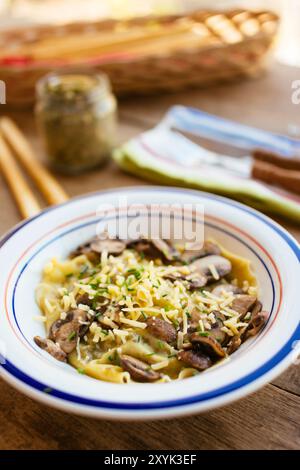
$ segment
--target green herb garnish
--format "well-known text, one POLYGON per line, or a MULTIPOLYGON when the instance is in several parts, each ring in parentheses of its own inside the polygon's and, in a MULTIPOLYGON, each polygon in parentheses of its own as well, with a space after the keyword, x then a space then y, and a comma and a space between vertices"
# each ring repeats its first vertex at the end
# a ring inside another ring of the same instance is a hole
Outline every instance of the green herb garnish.
POLYGON ((67 340, 70 341, 75 338, 76 334, 76 333, 77 332, 73 331, 68 335, 67 340))
POLYGON ((82 279, 88 270, 89 269, 88 265, 84 265, 80 270, 79 277, 79 279, 82 279))

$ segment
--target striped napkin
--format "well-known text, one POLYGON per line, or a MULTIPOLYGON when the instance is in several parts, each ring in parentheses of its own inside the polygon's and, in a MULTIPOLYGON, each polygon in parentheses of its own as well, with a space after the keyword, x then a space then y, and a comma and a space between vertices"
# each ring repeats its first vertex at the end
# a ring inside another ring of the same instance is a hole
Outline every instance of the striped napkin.
POLYGON ((217 143, 223 147, 229 146, 238 149, 244 157, 235 159, 237 171, 242 161, 249 159, 253 150, 260 149, 279 154, 287 158, 300 154, 300 141, 246 126, 195 109, 182 106, 174 106, 168 112, 161 122, 154 128, 139 135, 115 150, 114 158, 118 165, 124 170, 160 184, 182 186, 216 193, 236 199, 266 212, 282 216, 294 222, 300 222, 300 197, 287 191, 254 180, 249 176, 225 168, 210 164, 208 155, 214 156, 207 149, 195 143, 195 139, 203 138, 217 143), (201 158, 202 154, 206 156, 205 161, 201 158))

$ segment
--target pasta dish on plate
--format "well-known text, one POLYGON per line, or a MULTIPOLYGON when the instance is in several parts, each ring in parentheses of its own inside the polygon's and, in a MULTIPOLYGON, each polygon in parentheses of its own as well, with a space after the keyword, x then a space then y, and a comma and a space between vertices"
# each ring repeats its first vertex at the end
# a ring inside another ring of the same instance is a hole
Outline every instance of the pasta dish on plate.
POLYGON ((43 314, 39 318, 46 326, 46 338, 35 336, 35 343, 59 361, 67 362, 79 372, 100 380, 118 383, 141 382, 167 382, 194 376, 228 359, 248 338, 257 334, 264 325, 268 316, 258 298, 257 281, 250 268, 250 262, 226 250, 214 240, 206 240, 204 244, 190 243, 176 245, 167 240, 140 238, 136 240, 111 239, 108 234, 103 234, 80 246, 64 261, 52 260, 44 267, 42 279, 36 290, 36 300, 43 314))

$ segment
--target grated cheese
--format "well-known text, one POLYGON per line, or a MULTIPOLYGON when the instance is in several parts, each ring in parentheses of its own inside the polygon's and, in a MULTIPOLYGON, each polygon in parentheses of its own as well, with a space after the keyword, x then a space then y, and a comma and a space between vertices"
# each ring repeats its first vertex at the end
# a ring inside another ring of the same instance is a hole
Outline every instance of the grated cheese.
POLYGON ((169 361, 170 360, 166 359, 158 363, 156 363, 151 365, 151 368, 156 371, 157 370, 159 370, 168 366, 169 365, 169 361))
POLYGON ((120 322, 126 324, 130 325, 130 326, 138 328, 145 329, 147 325, 146 323, 133 320, 128 319, 124 317, 120 317, 120 322))
POLYGON ((212 275, 215 280, 219 280, 220 278, 220 277, 214 265, 212 264, 211 263, 208 267, 211 272, 212 275))
POLYGON ((177 337, 177 347, 178 349, 182 349, 183 347, 183 342, 184 336, 182 332, 180 331, 179 330, 177 337))

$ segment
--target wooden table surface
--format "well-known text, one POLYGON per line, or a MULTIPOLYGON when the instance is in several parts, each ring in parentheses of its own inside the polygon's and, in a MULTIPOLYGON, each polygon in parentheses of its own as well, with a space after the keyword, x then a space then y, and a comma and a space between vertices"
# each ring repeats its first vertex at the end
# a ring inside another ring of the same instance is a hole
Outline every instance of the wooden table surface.
MULTIPOLYGON (((300 367, 294 365, 280 377, 254 394, 229 406, 192 417, 152 422, 120 423, 98 420, 70 415, 42 405, 24 396, 0 379, 0 449, 171 449, 300 449, 300 367)), ((270 130, 285 133, 300 124, 300 105, 293 105, 291 99, 291 82, 300 78, 300 73, 295 69, 273 64, 269 73, 258 79, 206 89, 169 95, 127 99, 120 104, 120 142, 155 124, 172 103, 191 105, 216 114, 270 130)), ((144 184, 140 179, 123 173, 112 163, 105 168, 79 177, 57 177, 71 196, 100 189, 144 184)), ((19 216, 5 183, 0 175, 0 236, 19 221, 19 216)), ((27 112, 15 112, 11 114, 25 131, 43 160, 44 158, 31 113, 27 112)), ((300 240, 300 228, 283 222, 284 226, 300 240)), ((1 105, 0 110, 3 114, 8 111, 1 105)))

